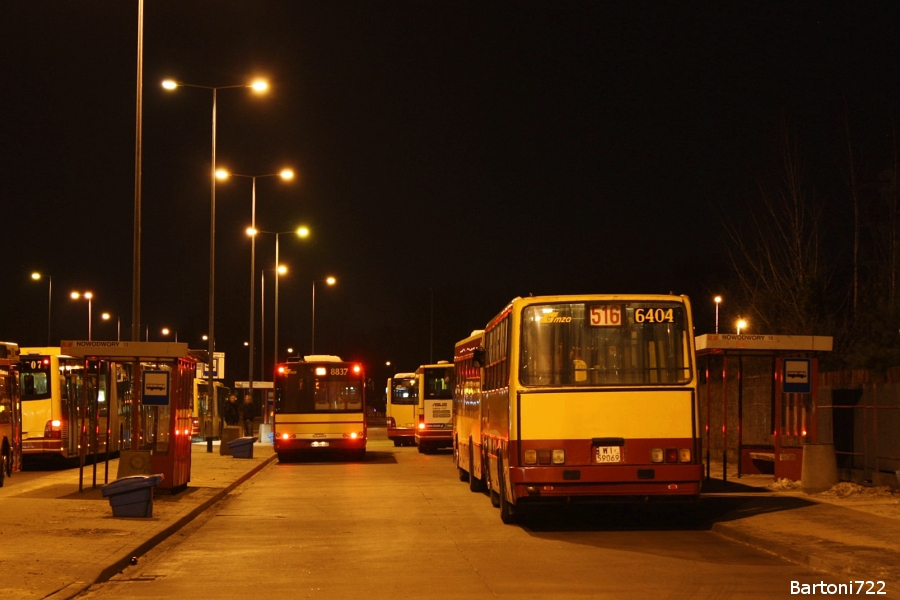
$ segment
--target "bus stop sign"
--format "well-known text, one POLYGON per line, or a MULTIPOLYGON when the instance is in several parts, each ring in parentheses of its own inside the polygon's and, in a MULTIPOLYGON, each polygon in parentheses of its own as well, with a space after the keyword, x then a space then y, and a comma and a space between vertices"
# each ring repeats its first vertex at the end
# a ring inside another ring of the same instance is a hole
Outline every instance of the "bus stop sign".
POLYGON ((811 393, 811 381, 810 376, 811 368, 811 359, 805 358, 787 358, 783 359, 784 369, 783 389, 784 393, 802 393, 807 394, 811 393))
POLYGON ((156 370, 145 370, 143 373, 142 398, 142 404, 150 406, 169 406, 169 384, 170 380, 168 371, 156 370))

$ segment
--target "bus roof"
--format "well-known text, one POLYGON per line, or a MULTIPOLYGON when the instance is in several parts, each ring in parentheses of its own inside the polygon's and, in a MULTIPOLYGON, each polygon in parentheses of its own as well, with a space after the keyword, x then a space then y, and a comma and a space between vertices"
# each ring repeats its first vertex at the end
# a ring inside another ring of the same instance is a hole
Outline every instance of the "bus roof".
POLYGON ((303 357, 303 362, 344 362, 340 357, 333 355, 308 355, 303 357))

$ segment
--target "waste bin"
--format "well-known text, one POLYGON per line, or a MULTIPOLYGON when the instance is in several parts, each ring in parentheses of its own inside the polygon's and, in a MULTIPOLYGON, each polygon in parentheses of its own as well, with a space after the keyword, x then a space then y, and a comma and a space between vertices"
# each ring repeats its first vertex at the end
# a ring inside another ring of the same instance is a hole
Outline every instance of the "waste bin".
POLYGON ((257 441, 258 437, 251 437, 241 437, 227 442, 228 445, 234 458, 253 458, 253 444, 257 441))
POLYGON ((227 455, 231 454, 229 442, 236 439, 240 438, 242 434, 242 427, 238 426, 225 426, 222 430, 220 441, 220 455, 227 455))
POLYGON ((109 498, 110 505, 112 508, 114 517, 140 517, 147 518, 152 517, 153 488, 162 481, 163 476, 159 474, 153 475, 138 475, 122 478, 101 487, 102 495, 109 498))

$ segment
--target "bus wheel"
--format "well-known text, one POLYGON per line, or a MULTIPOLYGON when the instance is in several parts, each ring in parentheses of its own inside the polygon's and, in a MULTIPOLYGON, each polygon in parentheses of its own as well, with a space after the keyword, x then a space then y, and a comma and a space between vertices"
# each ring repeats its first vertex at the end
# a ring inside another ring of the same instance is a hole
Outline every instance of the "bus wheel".
POLYGON ((476 477, 474 467, 474 454, 473 445, 470 439, 469 452, 469 475, 468 479, 470 491, 475 492, 483 491, 484 486, 483 481, 476 477))
POLYGON ((419 442, 418 447, 418 451, 420 454, 424 454, 427 452, 425 446, 425 442, 419 442))
POLYGON ((393 438, 393 443, 394 447, 399 447, 401 446, 401 442, 399 439, 395 438, 394 440, 393 438))
POLYGON ((519 521, 515 505, 508 501, 506 496, 505 479, 502 468, 502 463, 498 456, 498 461, 499 497, 499 504, 501 521, 505 524, 515 524, 519 521))

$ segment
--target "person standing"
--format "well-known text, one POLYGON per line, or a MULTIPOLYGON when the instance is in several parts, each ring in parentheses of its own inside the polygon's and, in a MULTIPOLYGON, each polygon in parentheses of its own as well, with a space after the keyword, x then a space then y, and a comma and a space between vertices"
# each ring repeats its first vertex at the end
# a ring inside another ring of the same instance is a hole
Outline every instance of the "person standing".
POLYGON ((253 436, 253 431, 254 419, 256 416, 255 406, 250 395, 248 394, 244 396, 244 401, 241 408, 242 420, 244 427, 244 436, 253 436))
POLYGON ((227 427, 228 426, 235 426, 239 425, 240 419, 240 409, 237 403, 236 395, 231 394, 224 406, 222 415, 227 427))

